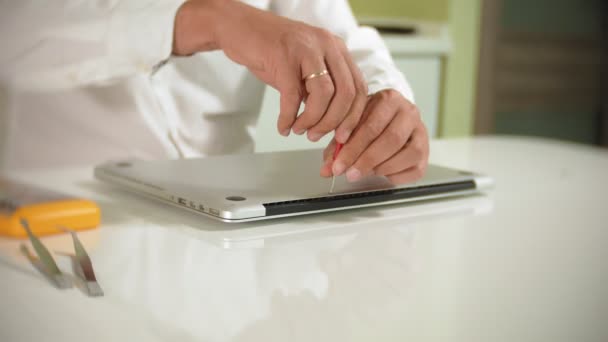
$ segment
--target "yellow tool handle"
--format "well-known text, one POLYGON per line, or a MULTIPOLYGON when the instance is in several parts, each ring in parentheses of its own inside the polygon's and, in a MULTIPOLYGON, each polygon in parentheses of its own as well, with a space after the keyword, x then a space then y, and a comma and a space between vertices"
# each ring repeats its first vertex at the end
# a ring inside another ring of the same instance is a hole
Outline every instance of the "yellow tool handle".
POLYGON ((95 228, 99 225, 101 218, 101 213, 99 207, 92 201, 81 199, 67 199, 56 201, 32 204, 19 207, 8 215, 0 213, 0 235, 18 238, 27 238, 26 232, 21 226, 20 219, 26 219, 30 224, 32 231, 38 236, 42 236, 63 233, 57 226, 62 226, 69 227, 74 230, 83 230, 95 228))

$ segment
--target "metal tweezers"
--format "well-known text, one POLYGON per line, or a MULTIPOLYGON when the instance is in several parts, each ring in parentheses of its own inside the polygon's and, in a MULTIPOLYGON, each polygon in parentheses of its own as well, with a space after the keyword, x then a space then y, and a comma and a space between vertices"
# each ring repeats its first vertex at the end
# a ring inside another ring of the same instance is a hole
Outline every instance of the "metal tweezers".
POLYGON ((84 281, 85 289, 88 295, 93 297, 105 295, 98 282, 94 272, 92 263, 90 258, 84 247, 78 238, 77 233, 73 230, 66 227, 61 227, 60 225, 59 229, 70 234, 72 238, 74 246, 75 254, 72 258, 75 273, 84 281))
MULTIPOLYGON (((58 289, 65 289, 73 287, 73 282, 72 277, 62 272, 57 265, 51 254, 41 241, 34 235, 30 228, 28 221, 22 218, 20 221, 29 238, 38 258, 31 254, 26 245, 22 244, 20 248, 22 252, 34 266, 48 278, 58 289)), ((78 238, 76 232, 66 227, 57 227, 63 231, 70 233, 74 244, 75 255, 69 255, 72 259, 74 271, 78 277, 82 280, 85 285, 83 289, 88 296, 103 296, 104 294, 96 279, 91 260, 84 247, 78 238)))

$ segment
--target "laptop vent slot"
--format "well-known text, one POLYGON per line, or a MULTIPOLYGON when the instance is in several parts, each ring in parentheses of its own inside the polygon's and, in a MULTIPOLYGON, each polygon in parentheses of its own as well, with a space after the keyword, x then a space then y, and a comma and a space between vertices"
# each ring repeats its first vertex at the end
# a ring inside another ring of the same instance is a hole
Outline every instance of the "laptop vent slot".
POLYGON ((267 203, 263 204, 266 209, 266 215, 271 216, 282 215, 301 212, 322 210, 362 205, 383 202, 421 197, 475 189, 476 187, 473 180, 460 182, 404 188, 373 191, 359 193, 335 195, 330 195, 323 197, 286 201, 267 203))

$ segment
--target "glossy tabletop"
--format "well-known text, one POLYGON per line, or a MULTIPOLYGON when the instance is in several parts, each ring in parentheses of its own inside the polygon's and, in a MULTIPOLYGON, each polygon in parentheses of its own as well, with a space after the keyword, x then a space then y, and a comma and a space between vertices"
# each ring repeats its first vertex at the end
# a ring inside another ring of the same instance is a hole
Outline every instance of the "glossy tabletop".
MULTIPOLYGON (((436 164, 478 171, 495 177, 496 187, 488 195, 403 205, 396 205, 244 224, 225 224, 133 195, 93 180, 92 168, 22 172, 11 176, 31 183, 96 200, 104 212, 100 229, 79 233, 92 258, 105 297, 88 299, 79 289, 59 290, 52 287, 18 251, 20 241, 0 238, 0 341, 477 341, 608 341, 608 150, 547 140, 523 138, 484 137, 480 138, 434 141, 430 158, 436 164)), ((67 267, 62 252, 71 252, 71 239, 64 235, 42 239, 63 267, 67 267)))

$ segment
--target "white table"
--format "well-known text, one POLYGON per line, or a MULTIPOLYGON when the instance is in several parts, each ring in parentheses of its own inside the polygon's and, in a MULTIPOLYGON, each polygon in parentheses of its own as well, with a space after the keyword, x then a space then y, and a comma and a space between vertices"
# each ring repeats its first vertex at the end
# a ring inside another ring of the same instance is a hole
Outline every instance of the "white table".
MULTIPOLYGON (((393 206, 240 225, 222 224, 119 191, 92 180, 91 169, 37 172, 15 176, 32 182, 98 200, 104 211, 101 229, 80 234, 90 252, 106 297, 89 299, 76 289, 60 291, 50 286, 17 251, 18 241, 0 239, 0 341, 441 341, 606 341, 608 336, 608 151, 541 139, 487 138, 437 141, 432 144, 432 160, 439 164, 482 171, 495 177, 498 187, 487 196, 403 206, 393 206)), ((69 237, 47 237, 44 242, 54 251, 71 251, 69 237)))

